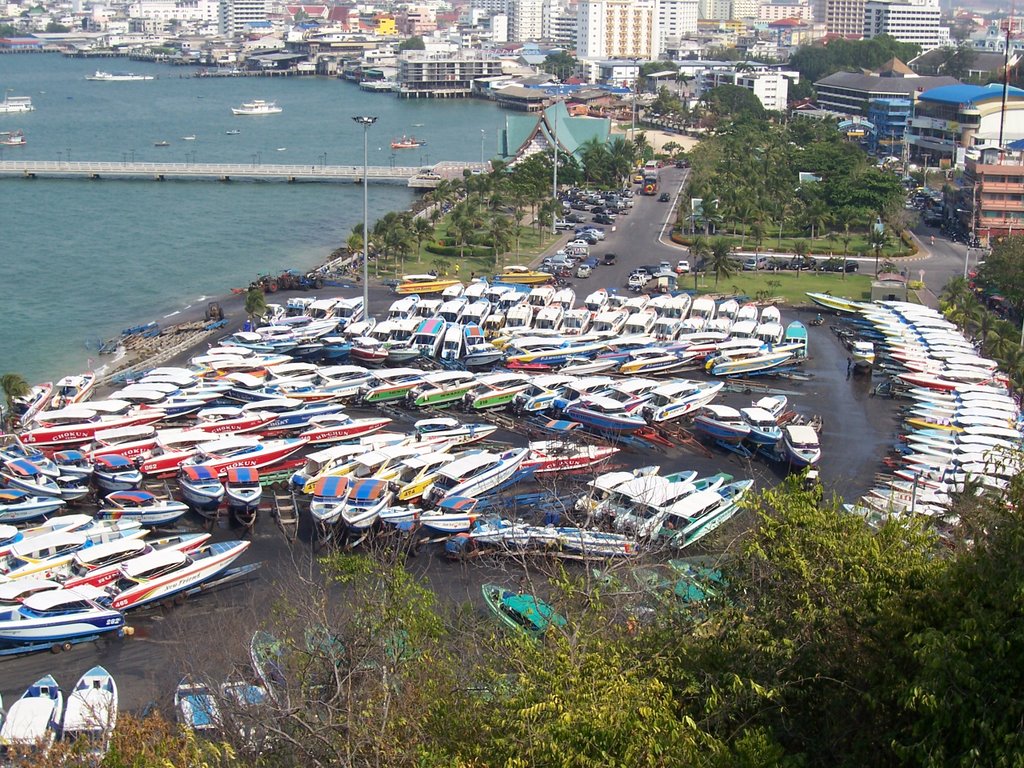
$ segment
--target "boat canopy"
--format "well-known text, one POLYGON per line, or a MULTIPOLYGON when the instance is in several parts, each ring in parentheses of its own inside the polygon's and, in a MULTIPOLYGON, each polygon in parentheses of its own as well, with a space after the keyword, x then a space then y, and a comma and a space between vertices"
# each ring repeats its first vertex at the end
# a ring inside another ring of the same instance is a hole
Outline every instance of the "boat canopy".
POLYGON ((342 498, 346 495, 348 488, 349 478, 341 476, 330 476, 319 479, 316 484, 314 490, 314 496, 328 498, 342 498))
POLYGON ((23 477, 33 477, 41 474, 40 469, 33 463, 26 459, 18 459, 6 462, 6 467, 13 474, 23 477))
POLYGON ((352 486, 347 497, 353 501, 375 501, 383 496, 388 487, 388 481, 371 478, 365 478, 356 481, 352 486))
POLYGON ((478 503, 478 499, 471 497, 455 496, 443 499, 438 506, 441 509, 452 512, 468 512, 473 510, 478 503))
POLYGON ((97 457, 96 464, 109 469, 121 468, 133 465, 132 461, 119 454, 108 454, 97 457))
POLYGON ((228 482, 234 484, 253 483, 259 481, 259 474, 257 470, 249 467, 238 467, 229 469, 227 475, 228 482))
POLYGON ((125 491, 109 494, 105 499, 123 507, 127 507, 144 506, 153 502, 156 498, 153 494, 145 491, 125 491))
POLYGON ((217 479, 217 473, 213 472, 209 467, 203 466, 190 466, 182 467, 182 472, 187 479, 194 482, 208 480, 213 480, 217 479))

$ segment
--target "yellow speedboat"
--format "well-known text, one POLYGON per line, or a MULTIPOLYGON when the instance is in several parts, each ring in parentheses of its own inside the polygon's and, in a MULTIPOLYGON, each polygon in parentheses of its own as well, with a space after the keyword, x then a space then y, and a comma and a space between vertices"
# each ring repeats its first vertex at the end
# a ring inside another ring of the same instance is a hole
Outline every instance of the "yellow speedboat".
POLYGON ((431 275, 406 275, 395 290, 400 295, 441 293, 447 288, 453 285, 460 284, 460 280, 453 278, 442 278, 431 275))
POLYGON ((525 266, 510 266, 503 272, 495 276, 496 280, 500 282, 510 283, 533 284, 543 284, 554 280, 553 275, 547 272, 532 270, 525 266))

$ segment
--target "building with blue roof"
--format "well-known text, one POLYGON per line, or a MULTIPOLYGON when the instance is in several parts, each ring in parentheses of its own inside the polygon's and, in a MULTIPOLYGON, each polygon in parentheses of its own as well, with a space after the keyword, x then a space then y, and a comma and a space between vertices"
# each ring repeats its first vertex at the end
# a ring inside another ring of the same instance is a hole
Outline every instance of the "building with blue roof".
POLYGON ((1005 111, 1003 107, 1004 85, 993 83, 988 85, 957 84, 940 86, 921 93, 916 102, 913 115, 908 120, 905 138, 912 157, 926 159, 929 164, 962 167, 969 153, 974 154, 986 147, 998 146, 1001 135, 1004 144, 1024 137, 1024 90, 1012 87, 1007 89, 1005 111))

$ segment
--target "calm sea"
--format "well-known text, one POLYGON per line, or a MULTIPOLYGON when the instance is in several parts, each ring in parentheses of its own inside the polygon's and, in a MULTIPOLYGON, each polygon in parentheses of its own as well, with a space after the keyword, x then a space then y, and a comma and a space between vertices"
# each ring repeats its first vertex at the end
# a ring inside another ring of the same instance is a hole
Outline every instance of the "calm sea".
MULTIPOLYGON (((0 286, 3 291, 0 372, 17 371, 32 381, 56 377, 99 362, 86 345, 116 334, 124 327, 151 321, 170 322, 175 312, 244 284, 260 272, 314 266, 343 242, 362 215, 361 187, 344 184, 320 184, 40 180, 0 179, 0 286)), ((78 60, 47 54, 0 56, 0 88, 32 97, 37 110, 25 115, 0 115, 0 131, 22 129, 28 142, 24 148, 3 147, 3 158, 184 162, 303 163, 353 164, 362 163, 362 130, 350 117, 368 113, 380 119, 370 132, 370 164, 413 165, 448 160, 479 160, 481 129, 488 157, 494 153, 503 116, 492 104, 476 101, 409 101, 360 91, 355 85, 329 78, 189 78, 185 69, 120 60, 78 60), (229 108, 254 99, 276 100, 284 113, 260 118, 233 117, 229 108), (97 69, 154 73, 157 81, 89 82, 84 77, 97 69), (392 152, 389 141, 406 133, 428 141, 422 149, 392 152), (156 141, 169 141, 169 148, 154 147, 156 141)), ((370 186, 370 218, 409 206, 414 194, 400 185, 370 186)))

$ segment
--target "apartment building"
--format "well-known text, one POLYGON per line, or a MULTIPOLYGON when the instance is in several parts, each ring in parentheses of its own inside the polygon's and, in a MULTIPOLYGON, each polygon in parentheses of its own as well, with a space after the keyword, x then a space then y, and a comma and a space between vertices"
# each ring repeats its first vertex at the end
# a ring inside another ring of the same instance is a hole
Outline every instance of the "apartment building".
POLYGON ((480 78, 497 76, 503 72, 500 59, 474 55, 467 52, 445 53, 435 53, 420 51, 406 51, 399 58, 398 84, 397 93, 402 98, 453 98, 466 97, 471 94, 473 81, 480 78))
POLYGON ((811 21, 813 17, 811 5, 804 2, 791 2, 787 0, 779 2, 770 2, 761 4, 758 8, 757 17, 759 21, 774 22, 786 19, 798 19, 804 21, 811 21))
POLYGON ((950 43, 949 29, 941 25, 941 11, 937 4, 918 4, 903 2, 888 2, 888 0, 871 0, 864 5, 863 38, 869 39, 886 34, 899 42, 919 44, 924 51, 950 43))
POLYGON ((242 37, 246 32, 247 26, 251 24, 267 22, 269 13, 269 0, 225 0, 220 7, 220 33, 231 38, 242 37))
POLYGON ((657 17, 660 37, 659 46, 659 53, 666 50, 666 39, 671 38, 677 39, 697 33, 699 13, 699 0, 657 0, 657 17))
POLYGON ((544 0, 509 0, 508 4, 509 26, 509 37, 515 41, 533 41, 540 40, 543 35, 543 14, 544 0))
POLYGON ((577 7, 577 53, 580 58, 588 59, 637 58, 652 60, 658 57, 661 38, 658 24, 656 0, 582 0, 577 7))
POLYGON ((963 224, 984 242, 989 242, 992 238, 1024 233, 1024 146, 1024 142, 1017 141, 1002 149, 993 148, 980 151, 977 156, 966 158, 965 168, 958 210, 964 212, 963 224))
POLYGON ((777 111, 784 111, 788 104, 788 86, 791 78, 794 82, 799 82, 799 74, 795 72, 784 72, 766 69, 757 69, 752 71, 740 70, 733 63, 708 67, 702 72, 700 78, 700 88, 701 94, 719 85, 735 85, 752 91, 766 110, 777 111))
POLYGON ((814 14, 816 20, 824 20, 828 33, 843 36, 859 37, 863 34, 866 0, 816 0, 814 14))

